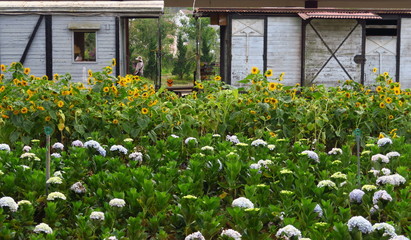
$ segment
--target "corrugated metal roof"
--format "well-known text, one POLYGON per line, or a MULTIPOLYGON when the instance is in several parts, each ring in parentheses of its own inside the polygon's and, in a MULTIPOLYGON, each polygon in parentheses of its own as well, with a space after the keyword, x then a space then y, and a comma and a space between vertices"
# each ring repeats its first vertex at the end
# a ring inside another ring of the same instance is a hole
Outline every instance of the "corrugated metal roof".
POLYGON ((197 8, 194 13, 206 15, 212 13, 228 13, 251 14, 293 14, 313 12, 327 12, 350 13, 364 13, 387 14, 400 14, 411 15, 411 9, 352 9, 330 8, 319 8, 313 9, 309 8, 295 7, 290 8, 282 7, 265 7, 261 8, 197 8))
POLYGON ((152 1, 147 1, 0 1, 0 14, 70 14, 74 15, 79 14, 90 14, 97 15, 95 14, 114 15, 139 16, 143 15, 148 16, 157 16, 164 12, 164 1, 152 1))
POLYGON ((298 13, 299 16, 304 20, 316 18, 317 20, 318 18, 325 19, 382 19, 381 17, 373 13, 368 12, 362 13, 349 13, 343 12, 345 13, 337 12, 331 12, 327 11, 329 12, 314 12, 298 13))

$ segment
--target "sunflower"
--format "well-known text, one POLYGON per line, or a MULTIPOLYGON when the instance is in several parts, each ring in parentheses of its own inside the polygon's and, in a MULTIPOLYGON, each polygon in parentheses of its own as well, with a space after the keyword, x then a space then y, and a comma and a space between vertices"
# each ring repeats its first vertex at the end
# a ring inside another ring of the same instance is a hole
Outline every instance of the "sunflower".
POLYGON ((256 114, 256 111, 252 110, 250 110, 250 114, 256 114))
POLYGON ((111 74, 112 72, 112 68, 109 66, 108 66, 105 68, 107 72, 107 74, 111 74))
POLYGON ((199 83, 195 85, 198 87, 196 88, 200 89, 204 89, 204 87, 202 83, 199 83))
POLYGON ((277 134, 273 132, 269 132, 269 133, 271 137, 275 137, 276 135, 277 134))
POLYGON ((390 84, 394 82, 393 81, 392 79, 388 79, 386 82, 388 83, 386 84, 390 84))
POLYGON ((265 74, 266 77, 271 77, 273 75, 273 71, 270 69, 266 71, 265 74))
POLYGON ((24 74, 28 75, 30 72, 30 68, 24 68, 24 74))
POLYGON ((278 80, 281 81, 282 81, 285 74, 283 71, 280 75, 278 80))
POLYGON ((395 96, 396 95, 400 95, 401 94, 401 90, 399 88, 395 88, 394 91, 395 96))
POLYGON ((25 107, 24 107, 21 109, 21 113, 26 114, 28 111, 29 110, 25 107))
POLYGON ((270 120, 271 118, 271 116, 269 114, 266 118, 266 120, 270 120))
POLYGON ((114 124, 118 124, 119 122, 119 120, 115 119, 111 122, 114 124))
POLYGON ((384 134, 380 133, 378 138, 380 139, 385 137, 384 134))
POLYGON ((43 111, 45 110, 45 108, 41 106, 38 106, 37 109, 43 111))
POLYGON ((385 108, 385 103, 383 102, 382 101, 379 105, 380 108, 385 108))
POLYGON ((357 108, 361 106, 361 103, 360 102, 356 102, 355 104, 355 108, 356 106, 357 108))
POLYGON ((116 59, 114 57, 112 60, 112 65, 113 67, 116 66, 116 59))
POLYGON ((375 73, 379 70, 378 69, 374 67, 372 70, 374 74, 375 73))
POLYGON ((377 86, 376 89, 377 92, 381 92, 383 90, 382 86, 377 86))
POLYGON ((158 103, 158 100, 157 99, 153 101, 150 101, 148 105, 149 107, 154 106, 158 103))
POLYGON ((252 67, 251 72, 253 74, 258 74, 259 70, 257 67, 252 67))
POLYGON ((57 102, 57 106, 60 108, 64 106, 64 102, 60 100, 60 101, 57 102))
POLYGON ((389 74, 388 72, 384 72, 383 74, 386 78, 389 74))
POLYGON ((403 101, 400 100, 398 103, 399 106, 402 106, 403 105, 403 101))
POLYGON ((214 77, 215 82, 216 81, 220 81, 222 79, 221 76, 218 75, 214 77))
POLYGON ((0 74, 0 80, 1 82, 4 78, 4 74, 0 74))
POLYGON ((9 119, 9 116, 4 114, 2 114, 2 118, 7 119, 9 119))
POLYGON ((395 118, 394 117, 393 115, 389 115, 388 118, 389 119, 391 120, 395 118))
POLYGON ((269 103, 270 102, 270 98, 264 98, 264 103, 269 103))
POLYGON ((348 92, 345 93, 346 98, 350 98, 351 96, 352 95, 348 92))
POLYGON ((268 84, 268 88, 271 92, 272 91, 276 89, 276 83, 271 82, 268 84))
POLYGON ((391 99, 393 98, 387 97, 385 98, 385 102, 389 104, 392 103, 393 100, 391 99))
POLYGON ((392 129, 389 133, 391 135, 397 131, 399 129, 394 128, 396 129, 392 129))
POLYGON ((47 75, 43 75, 41 79, 44 80, 48 80, 48 76, 47 75))
POLYGON ((277 104, 279 101, 277 99, 273 98, 270 99, 272 105, 273 104, 277 104))
POLYGON ((4 85, 0 87, 0 92, 3 92, 5 90, 5 86, 4 85))
POLYGON ((147 98, 149 95, 149 93, 148 92, 144 92, 142 95, 143 98, 147 98))
POLYGON ((145 115, 148 114, 149 110, 146 108, 142 108, 141 111, 141 113, 145 115))
POLYGON ((88 76, 91 77, 93 76, 93 73, 91 69, 89 69, 88 72, 88 76))
POLYGON ((162 112, 164 113, 166 113, 170 110, 166 107, 162 107, 162 112))
POLYGON ((110 91, 110 88, 108 87, 104 87, 103 89, 103 93, 104 92, 106 93, 110 91))
POLYGON ((0 69, 1 67, 1 71, 6 71, 6 66, 3 64, 2 63, 0 69))

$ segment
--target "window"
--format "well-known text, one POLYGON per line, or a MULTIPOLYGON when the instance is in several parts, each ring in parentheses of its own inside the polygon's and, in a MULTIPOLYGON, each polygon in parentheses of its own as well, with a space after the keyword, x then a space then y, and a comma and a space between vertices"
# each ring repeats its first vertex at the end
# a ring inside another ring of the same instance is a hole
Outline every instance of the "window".
POLYGON ((75 62, 87 61, 91 62, 95 62, 96 60, 96 32, 94 31, 74 31, 73 34, 74 34, 74 38, 73 57, 75 62))
POLYGON ((397 21, 395 20, 367 20, 366 23, 366 36, 397 36, 397 21))

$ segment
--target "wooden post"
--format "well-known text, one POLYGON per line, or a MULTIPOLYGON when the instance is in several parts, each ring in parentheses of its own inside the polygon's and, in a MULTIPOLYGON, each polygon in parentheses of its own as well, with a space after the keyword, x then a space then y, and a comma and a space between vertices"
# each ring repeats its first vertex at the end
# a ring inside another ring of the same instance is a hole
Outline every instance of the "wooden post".
POLYGON ((357 156, 357 170, 358 186, 360 189, 361 185, 361 180, 360 157, 360 146, 361 134, 361 130, 357 128, 356 130, 355 128, 354 134, 356 138, 357 156))
POLYGON ((44 131, 46 135, 46 196, 48 193, 48 186, 47 182, 50 177, 50 166, 51 152, 50 141, 50 137, 53 131, 53 130, 50 126, 46 126, 44 129, 44 131))
POLYGON ((200 52, 201 34, 201 22, 199 18, 197 17, 195 17, 196 21, 197 34, 196 39, 196 73, 195 80, 201 80, 201 69, 200 52))

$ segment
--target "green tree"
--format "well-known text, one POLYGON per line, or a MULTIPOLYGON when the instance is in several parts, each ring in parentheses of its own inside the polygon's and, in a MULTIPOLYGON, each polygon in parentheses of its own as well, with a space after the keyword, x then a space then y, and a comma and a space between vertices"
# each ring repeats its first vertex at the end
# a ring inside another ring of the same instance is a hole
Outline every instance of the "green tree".
POLYGON ((177 42, 177 58, 174 63, 174 67, 172 73, 172 74, 176 75, 180 78, 178 79, 183 79, 185 75, 189 73, 190 69, 187 59, 187 46, 185 45, 185 41, 183 37, 181 32, 178 33, 177 42))

